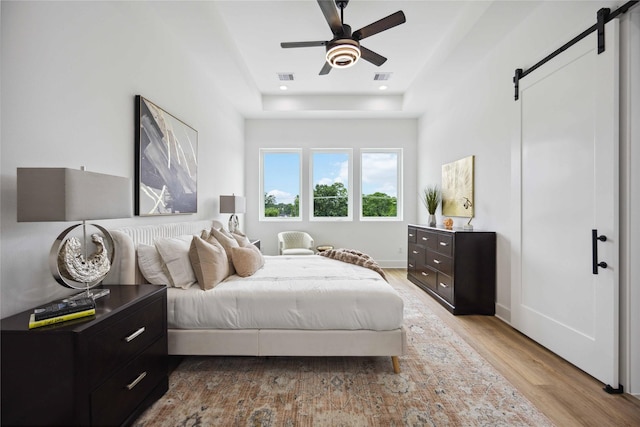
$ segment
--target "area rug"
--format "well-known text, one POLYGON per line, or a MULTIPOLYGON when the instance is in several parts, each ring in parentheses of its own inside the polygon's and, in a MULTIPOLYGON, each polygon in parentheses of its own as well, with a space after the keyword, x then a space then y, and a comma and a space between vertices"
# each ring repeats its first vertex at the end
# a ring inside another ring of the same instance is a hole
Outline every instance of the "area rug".
POLYGON ((408 350, 400 359, 402 373, 393 374, 390 357, 186 357, 170 376, 168 392, 141 416, 133 425, 140 427, 175 426, 409 426, 549 426, 554 425, 526 399, 502 376, 438 317, 429 310, 410 290, 398 289, 405 302, 405 326, 407 330, 408 350))

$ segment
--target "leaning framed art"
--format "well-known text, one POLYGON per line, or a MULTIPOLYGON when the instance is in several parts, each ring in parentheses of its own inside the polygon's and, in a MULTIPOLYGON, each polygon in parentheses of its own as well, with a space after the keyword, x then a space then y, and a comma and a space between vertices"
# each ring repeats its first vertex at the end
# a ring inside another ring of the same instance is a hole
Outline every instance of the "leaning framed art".
POLYGON ((447 164, 442 165, 442 215, 447 216, 474 218, 474 156, 472 155, 447 164))
POLYGON ((187 214, 197 213, 197 200, 198 134, 196 130, 150 101, 138 94, 135 98, 135 162, 135 214, 141 216, 187 214))

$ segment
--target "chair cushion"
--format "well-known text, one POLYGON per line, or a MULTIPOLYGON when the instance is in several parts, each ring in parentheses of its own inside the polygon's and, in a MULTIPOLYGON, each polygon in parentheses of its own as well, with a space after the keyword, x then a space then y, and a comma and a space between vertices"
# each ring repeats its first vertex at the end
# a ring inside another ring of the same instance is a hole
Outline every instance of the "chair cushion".
POLYGON ((314 255, 314 251, 310 249, 298 248, 294 248, 290 249, 283 249, 282 251, 282 255, 314 255))

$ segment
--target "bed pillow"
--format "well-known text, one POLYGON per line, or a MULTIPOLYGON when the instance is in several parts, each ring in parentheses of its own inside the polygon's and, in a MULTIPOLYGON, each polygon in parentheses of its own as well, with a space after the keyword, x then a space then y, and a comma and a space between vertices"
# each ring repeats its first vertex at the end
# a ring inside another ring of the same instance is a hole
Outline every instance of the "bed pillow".
POLYGON ((207 241, 198 236, 194 236, 190 245, 189 256, 193 269, 200 287, 204 290, 213 289, 216 285, 229 276, 229 269, 228 258, 225 250, 220 243, 213 239, 207 241))
POLYGON ((225 250, 228 258, 229 266, 229 274, 232 275, 236 273, 233 262, 233 254, 231 250, 233 248, 238 248, 239 246, 238 242, 232 237, 226 235, 223 231, 212 228, 210 236, 216 239, 222 246, 225 250))
POLYGON ((194 236, 181 236, 177 237, 161 238, 155 241, 155 246, 159 253, 166 268, 172 286, 187 289, 197 281, 189 256, 190 243, 194 236))
POLYGON ((139 244, 137 248, 137 252, 138 266, 144 278, 151 284, 172 286, 162 259, 155 246, 139 244))
POLYGON ((247 236, 240 232, 233 232, 235 233, 231 233, 232 237, 237 241, 240 247, 248 247, 253 246, 249 239, 248 240, 247 236))
POLYGON ((233 255, 233 263, 237 274, 242 277, 251 276, 264 265, 264 259, 262 254, 259 249, 252 245, 249 247, 233 247, 231 251, 233 255))

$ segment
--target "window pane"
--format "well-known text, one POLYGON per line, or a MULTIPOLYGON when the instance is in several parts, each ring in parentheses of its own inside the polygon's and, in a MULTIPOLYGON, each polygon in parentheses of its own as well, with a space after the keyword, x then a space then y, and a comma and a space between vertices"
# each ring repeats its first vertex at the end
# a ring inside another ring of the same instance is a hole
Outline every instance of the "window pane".
POLYGON ((398 171, 398 152, 363 152, 361 157, 362 213, 362 217, 398 217, 398 184, 399 180, 398 171))
POLYGON ((316 152, 312 154, 313 170, 313 217, 339 217, 344 218, 350 216, 349 209, 349 164, 350 156, 348 152, 316 152))
POLYGON ((263 152, 263 171, 264 217, 299 218, 300 214, 299 200, 300 196, 300 153, 296 152, 263 152))

